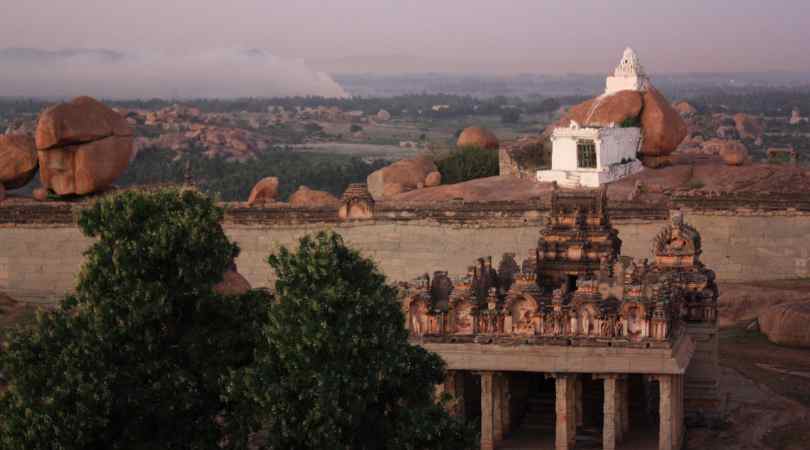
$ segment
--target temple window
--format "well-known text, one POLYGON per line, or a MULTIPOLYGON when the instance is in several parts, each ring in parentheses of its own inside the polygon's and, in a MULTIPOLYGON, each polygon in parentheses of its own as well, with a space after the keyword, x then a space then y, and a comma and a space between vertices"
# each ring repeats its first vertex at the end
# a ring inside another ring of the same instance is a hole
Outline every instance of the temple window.
POLYGON ((579 168, 597 168, 596 151, 596 146, 594 140, 581 140, 577 142, 577 160, 579 168))

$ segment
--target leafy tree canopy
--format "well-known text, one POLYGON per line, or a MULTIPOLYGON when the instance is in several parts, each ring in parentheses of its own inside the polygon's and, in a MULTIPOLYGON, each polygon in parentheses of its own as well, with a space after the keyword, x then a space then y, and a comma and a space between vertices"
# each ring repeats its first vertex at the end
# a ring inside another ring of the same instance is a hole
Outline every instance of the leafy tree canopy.
POLYGON ((471 448, 474 434, 433 401, 434 385, 442 381, 445 375, 443 363, 438 356, 409 343, 397 292, 371 262, 345 246, 339 235, 321 232, 316 237, 304 237, 295 253, 284 248, 268 259, 277 276, 276 289, 277 302, 269 310, 269 323, 264 329, 266 345, 258 353, 256 366, 234 377, 232 393, 250 406, 267 430, 267 447, 271 449, 390 449, 394 450, 461 449, 471 448))
POLYGON ((13 332, 0 359, 0 368, 9 381, 9 390, 0 395, 0 448, 12 450, 61 449, 188 449, 245 446, 247 433, 235 426, 233 405, 223 399, 223 378, 227 371, 250 364, 263 321, 264 295, 254 291, 239 298, 224 298, 213 290, 239 249, 228 240, 220 225, 223 213, 210 199, 194 191, 166 190, 152 193, 129 191, 103 198, 81 213, 78 223, 84 235, 98 239, 87 252, 75 294, 62 301, 59 310, 40 315, 32 327, 13 332))
POLYGON ((452 184, 467 181, 474 179, 495 176, 499 175, 499 159, 498 152, 496 151, 473 146, 459 149, 445 157, 436 161, 437 166, 442 176, 443 183, 448 184, 452 184))

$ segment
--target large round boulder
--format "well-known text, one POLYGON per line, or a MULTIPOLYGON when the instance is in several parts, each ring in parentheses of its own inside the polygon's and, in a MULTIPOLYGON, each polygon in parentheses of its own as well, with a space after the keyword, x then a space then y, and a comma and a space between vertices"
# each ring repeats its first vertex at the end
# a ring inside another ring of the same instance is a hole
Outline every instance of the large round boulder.
POLYGON ((681 101, 674 104, 673 107, 680 115, 685 116, 690 116, 698 113, 697 109, 689 103, 685 101, 681 101))
POLYGON ((810 348, 810 306, 810 302, 796 303, 782 304, 771 306, 760 313, 758 319, 761 331, 766 334, 771 342, 781 345, 810 348))
POLYGON ((36 145, 38 150, 44 150, 95 141, 112 136, 133 136, 133 130, 124 117, 102 103, 90 97, 77 97, 69 103, 59 104, 48 108, 40 115, 36 132, 36 145))
POLYGON ((749 154, 745 145, 738 141, 725 141, 725 145, 721 147, 719 154, 725 163, 730 166, 740 166, 746 164, 749 160, 749 154))
POLYGON ((337 208, 340 204, 340 200, 333 195, 325 191, 313 190, 305 186, 300 186, 298 190, 289 197, 289 204, 294 207, 308 207, 312 208, 319 207, 333 207, 337 208))
POLYGON ((644 156, 666 156, 675 151, 688 134, 687 124, 661 93, 651 86, 643 94, 643 108, 641 112, 641 124, 643 136, 642 148, 640 153, 644 156))
POLYGON ((425 180, 424 185, 426 187, 435 187, 440 185, 442 180, 441 174, 439 171, 435 171, 428 174, 425 180))
POLYGON ((424 157, 416 157, 418 158, 407 160, 401 160, 370 174, 367 178, 368 189, 374 199, 379 200, 391 195, 395 195, 393 186, 399 185, 396 189, 396 194, 416 189, 421 186, 425 186, 428 176, 432 173, 439 170, 431 159, 424 157))
POLYGON ((581 126, 589 126, 606 127, 612 124, 620 126, 624 123, 637 122, 643 106, 641 92, 626 90, 609 95, 600 96, 571 107, 567 113, 557 126, 568 127, 573 120, 581 126))
POLYGON ((37 127, 36 138, 42 186, 60 195, 82 195, 100 191, 108 187, 127 169, 133 153, 133 130, 123 117, 101 103, 89 97, 79 97, 71 102, 54 106, 41 113, 37 127))
POLYGON ((248 201, 248 205, 259 203, 275 202, 277 200, 279 184, 279 179, 276 177, 266 177, 255 184, 250 193, 248 201))
POLYGON ((7 189, 15 189, 20 188, 28 184, 35 175, 38 167, 38 162, 34 139, 30 136, 22 134, 15 134, 13 135, 0 135, 0 183, 7 189))
POLYGON ((480 127, 468 127, 462 131, 457 141, 457 148, 477 148, 493 150, 497 150, 500 145, 498 139, 490 130, 480 127))
POLYGON ((739 113, 734 115, 733 119, 736 130, 741 139, 757 140, 764 136, 764 126, 762 120, 743 113, 739 113))

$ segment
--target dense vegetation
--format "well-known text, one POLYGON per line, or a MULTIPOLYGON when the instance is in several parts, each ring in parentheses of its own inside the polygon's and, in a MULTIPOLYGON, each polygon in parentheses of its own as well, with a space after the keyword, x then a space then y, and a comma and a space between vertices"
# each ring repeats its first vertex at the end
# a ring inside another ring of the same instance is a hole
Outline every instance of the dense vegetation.
MULTIPOLYGON (((466 96, 439 94, 414 94, 391 97, 355 97, 347 98, 301 97, 267 98, 251 98, 228 100, 207 99, 185 100, 183 104, 200 108, 204 112, 267 112, 270 106, 288 109, 322 106, 336 106, 348 111, 355 110, 362 111, 366 114, 375 114, 383 108, 395 117, 427 117, 431 118, 454 117, 466 115, 499 115, 503 106, 510 105, 515 106, 528 113, 551 112, 560 107, 560 101, 550 98, 526 98, 500 96, 484 99, 466 96), (450 109, 439 111, 432 111, 434 105, 447 105, 450 109)), ((111 104, 133 108, 156 109, 172 105, 172 101, 155 99, 151 100, 125 101, 111 102, 111 104)))
POLYGON ((0 357, 0 368, 9 383, 9 390, 0 395, 0 448, 11 450, 94 449, 174 449, 215 448, 217 442, 228 442, 224 448, 246 448, 247 432, 230 426, 236 422, 234 404, 226 400, 223 378, 229 372, 252 363, 268 298, 260 292, 250 292, 238 298, 220 296, 213 290, 239 250, 221 229, 222 212, 209 198, 192 191, 167 190, 149 194, 131 191, 104 198, 82 212, 78 223, 84 235, 98 239, 88 250, 75 293, 62 301, 59 309, 39 316, 34 324, 11 335, 0 357))
POLYGON ((741 112, 755 115, 778 116, 789 116, 793 108, 798 107, 805 114, 810 113, 810 90, 803 88, 780 89, 776 88, 742 88, 738 89, 724 89, 710 90, 694 96, 690 100, 702 111, 716 113, 736 113, 741 112))
POLYGON ((245 201, 255 183, 266 176, 278 176, 281 182, 279 189, 281 198, 285 199, 301 185, 305 185, 313 189, 324 190, 339 196, 351 182, 364 182, 369 174, 385 165, 384 161, 366 162, 358 158, 339 155, 285 151, 269 151, 262 154, 255 160, 244 162, 229 162, 222 158, 207 158, 192 152, 186 153, 176 159, 175 153, 167 150, 150 150, 141 152, 117 184, 124 186, 183 182, 188 166, 193 180, 201 190, 226 201, 245 201))
POLYGON ((483 149, 476 147, 457 149, 445 157, 439 158, 435 161, 440 173, 444 184, 452 184, 479 178, 495 176, 499 175, 499 159, 498 152, 494 150, 483 149))
POLYGON ((268 309, 269 321, 264 330, 264 344, 257 350, 257 364, 234 375, 232 392, 244 401, 243 410, 255 414, 254 422, 266 430, 268 448, 307 450, 335 449, 374 450, 444 450, 472 448, 475 434, 457 419, 450 417, 441 404, 434 403, 434 386, 445 378, 444 362, 437 356, 409 343, 396 288, 388 284, 373 262, 345 246, 339 235, 323 232, 314 237, 304 237, 295 252, 283 248, 268 260, 278 278, 275 284, 276 302, 268 309))
POLYGON ((275 298, 261 290, 229 297, 218 294, 216 286, 240 249, 227 238, 220 224, 223 213, 209 198, 193 190, 164 189, 152 192, 128 191, 102 198, 80 214, 79 225, 86 236, 97 239, 87 252, 75 294, 65 298, 56 311, 41 314, 32 325, 9 333, 0 362, 9 389, 0 394, 0 448, 11 450, 72 450, 245 449, 257 431, 267 449, 467 450, 473 448, 476 433, 446 412, 444 402, 434 402, 434 386, 445 378, 444 364, 438 356, 409 343, 397 291, 368 259, 346 246, 338 235, 326 233, 303 238, 297 251, 282 250, 268 259, 276 273, 275 298))

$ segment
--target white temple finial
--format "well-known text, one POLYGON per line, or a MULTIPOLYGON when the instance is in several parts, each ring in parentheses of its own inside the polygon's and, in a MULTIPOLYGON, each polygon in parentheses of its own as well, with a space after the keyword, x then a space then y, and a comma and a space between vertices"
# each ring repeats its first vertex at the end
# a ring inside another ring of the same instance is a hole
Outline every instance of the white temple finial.
POLYGON ((616 68, 614 74, 616 76, 640 76, 644 75, 643 67, 640 63, 638 56, 632 48, 627 47, 623 53, 622 59, 616 68))
POLYGON ((648 85, 648 81, 643 67, 636 53, 631 47, 627 47, 624 51, 618 66, 615 68, 613 76, 607 78, 607 83, 606 94, 611 94, 623 90, 628 90, 645 91, 648 85))

